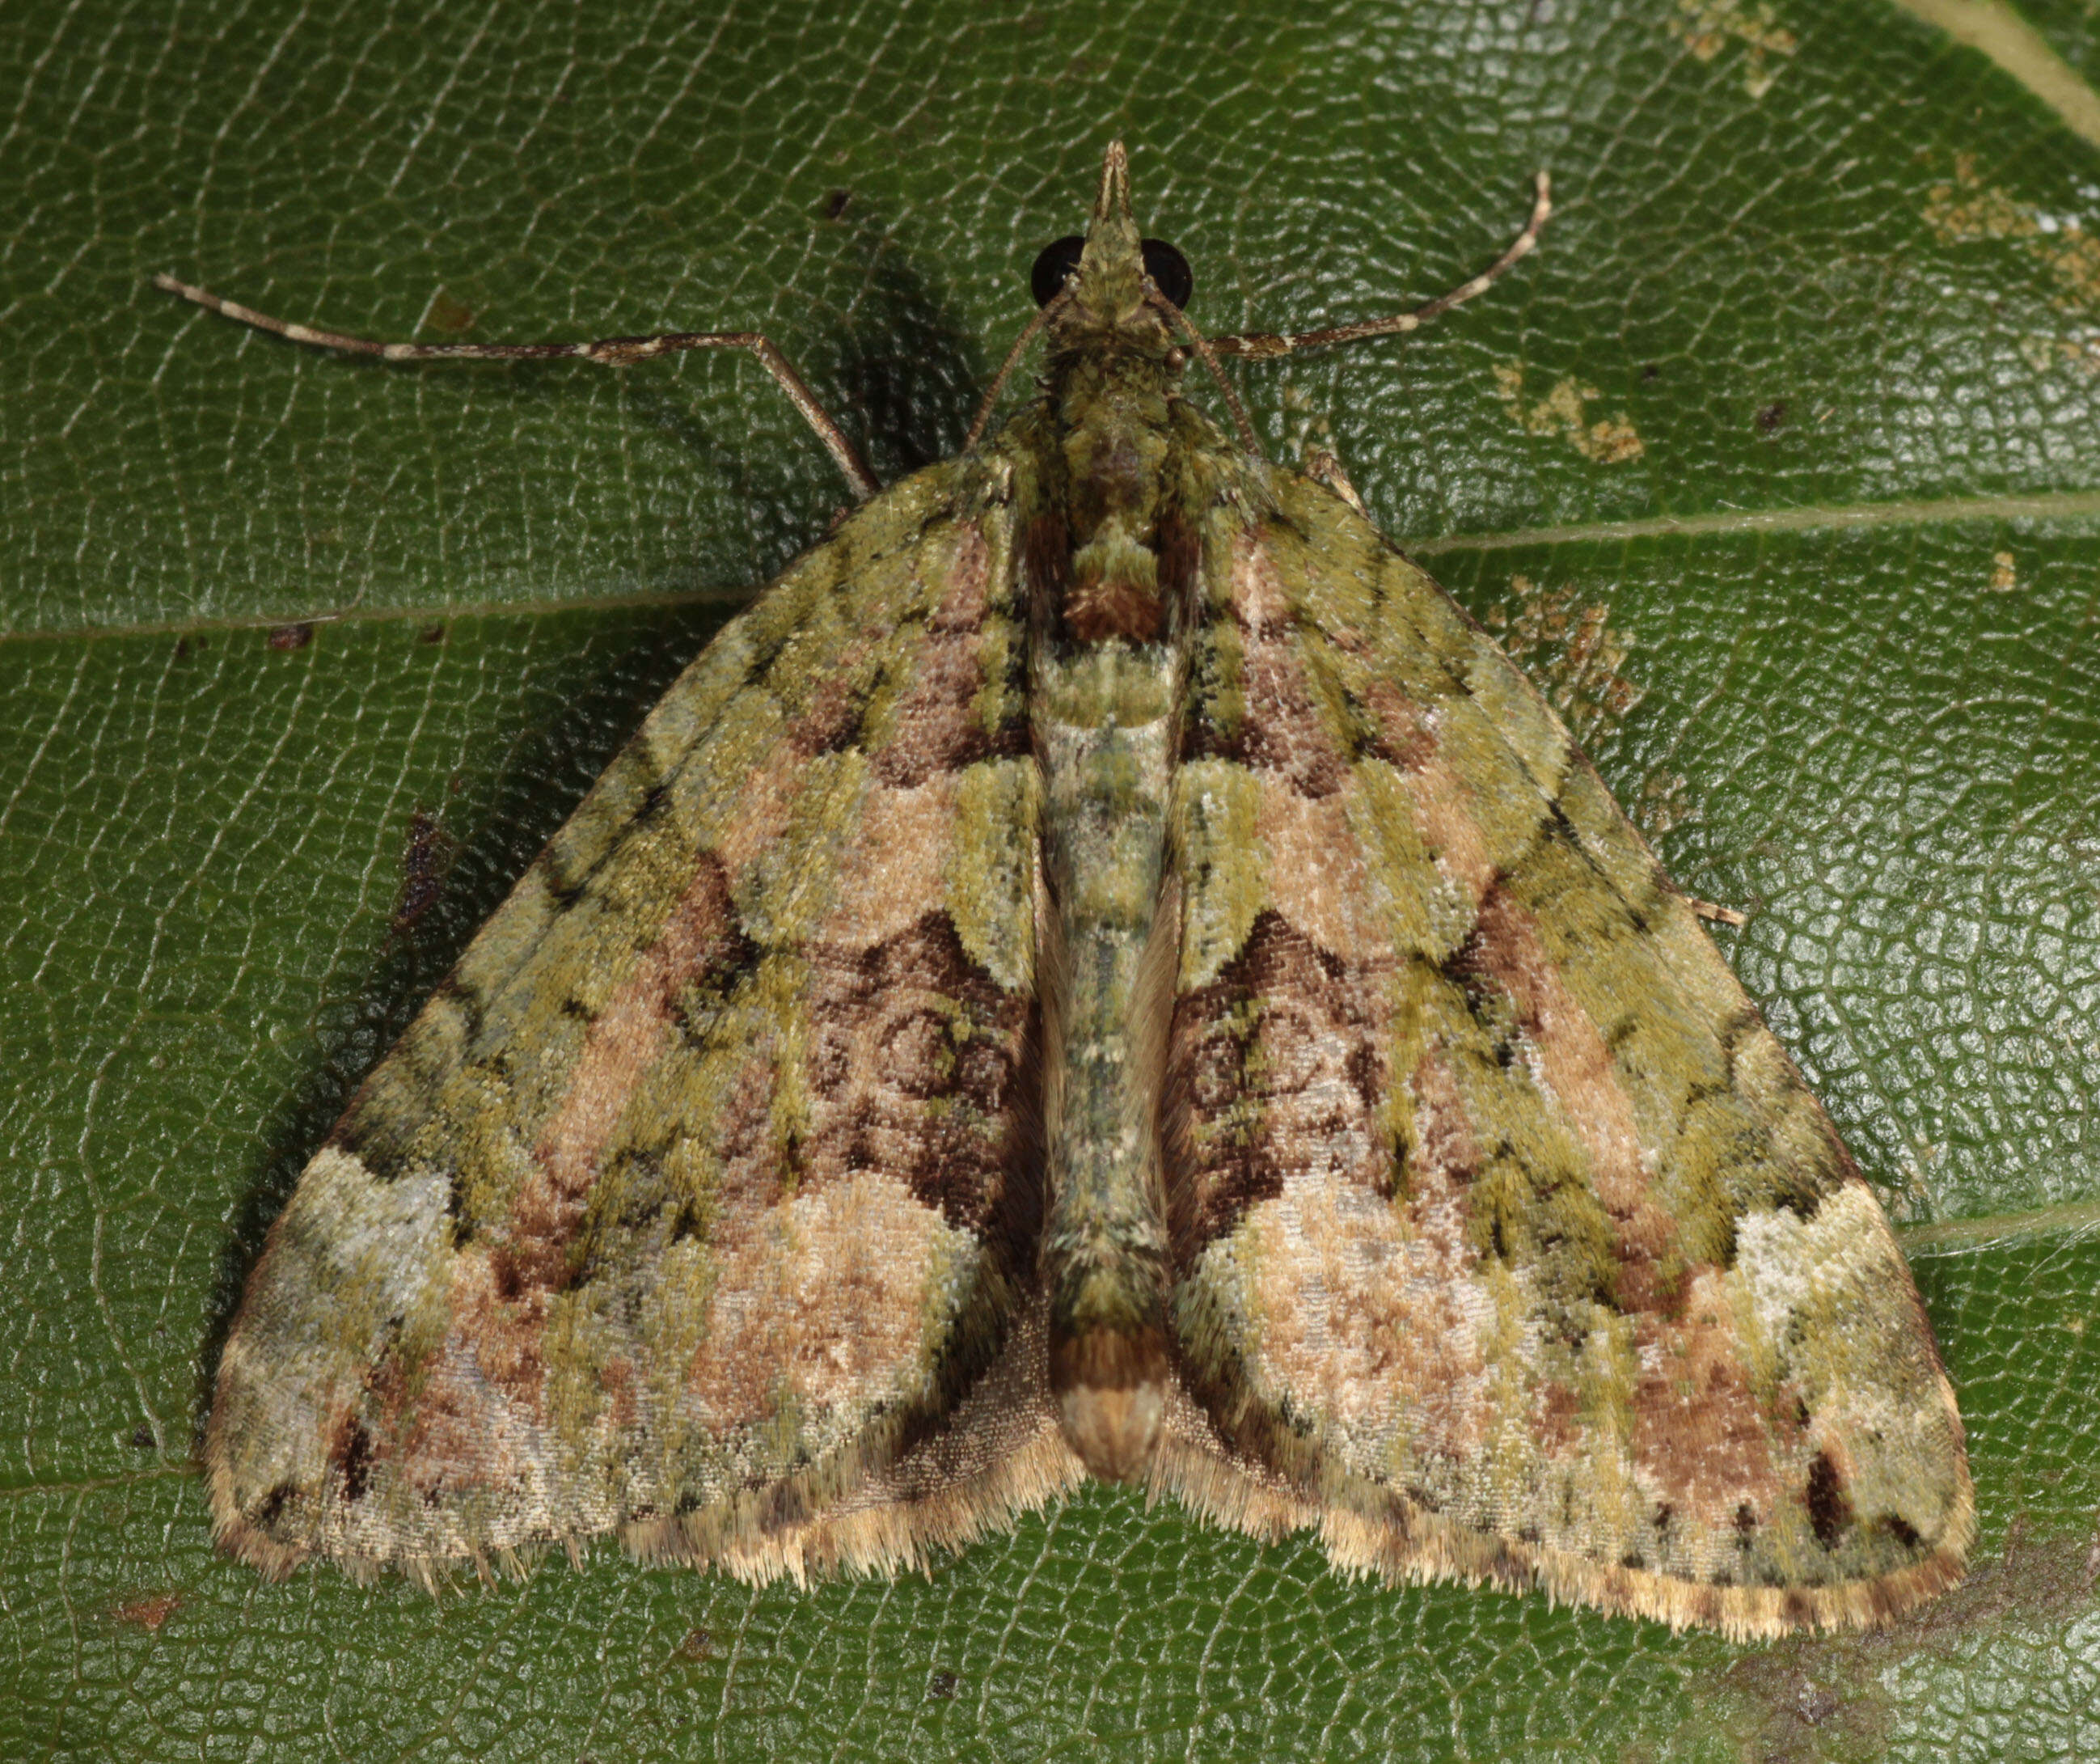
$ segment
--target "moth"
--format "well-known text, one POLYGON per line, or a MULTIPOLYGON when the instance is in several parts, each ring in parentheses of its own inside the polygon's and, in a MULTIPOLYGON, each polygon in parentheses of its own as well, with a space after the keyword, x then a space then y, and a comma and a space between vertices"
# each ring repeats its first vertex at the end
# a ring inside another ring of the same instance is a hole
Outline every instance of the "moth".
POLYGON ((1886 1220, 1830 1123, 1674 886, 1550 708, 1479 626, 1375 528, 1331 458, 1302 475, 1264 461, 1220 362, 1405 332, 1480 292, 1533 250, 1550 199, 1491 268, 1416 312, 1317 333, 1206 338, 1187 320, 1187 262, 1136 228, 1122 146, 1108 149, 1088 232, 1047 248, 1032 276, 1038 303, 960 455, 884 491, 765 338, 708 332, 548 346, 386 345, 272 320, 164 276, 172 292, 297 342, 402 359, 576 356, 615 364, 698 347, 752 351, 806 414, 862 501, 692 663, 518 884, 311 1159, 254 1270, 218 1369, 205 1450, 217 1537, 273 1576, 312 1557, 434 1579, 615 1532, 634 1554, 765 1579, 915 1567, 1095 1477, 1141 1486, 1265 1541, 1312 1527, 1337 1565, 1400 1582, 1458 1577, 1746 1638, 1883 1621, 1957 1580, 1975 1527, 1961 1425, 1929 1324, 1886 1220), (1039 338, 1046 352, 1034 397, 994 430, 999 391, 1039 338), (1228 435, 1184 391, 1193 368, 1220 391, 1228 435))

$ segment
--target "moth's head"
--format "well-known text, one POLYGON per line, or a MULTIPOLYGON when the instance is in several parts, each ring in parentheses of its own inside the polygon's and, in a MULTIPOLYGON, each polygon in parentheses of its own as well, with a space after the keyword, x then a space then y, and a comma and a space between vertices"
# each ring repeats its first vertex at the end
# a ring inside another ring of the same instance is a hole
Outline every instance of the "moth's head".
POLYGON ((1185 305, 1193 289, 1193 273, 1180 250, 1162 241, 1141 238, 1132 214, 1127 157, 1122 142, 1114 142, 1107 150, 1096 203, 1087 234, 1057 240, 1038 255, 1031 275, 1031 290, 1039 307, 1059 303, 1046 320, 1054 344, 1113 331, 1167 344, 1171 326, 1147 295, 1162 296, 1178 308, 1185 305))

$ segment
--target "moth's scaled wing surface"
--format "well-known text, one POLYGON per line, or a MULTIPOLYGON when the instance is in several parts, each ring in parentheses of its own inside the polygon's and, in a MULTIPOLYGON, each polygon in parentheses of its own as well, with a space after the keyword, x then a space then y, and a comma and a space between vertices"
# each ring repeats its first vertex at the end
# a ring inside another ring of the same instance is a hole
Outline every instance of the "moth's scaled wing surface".
MULTIPOLYGON (((207 1440, 214 1518, 232 1547, 271 1571, 311 1554, 410 1567, 619 1527, 635 1548, 757 1575, 909 1563, 1092 1473, 1149 1481, 1259 1535, 1317 1523, 1338 1561, 1401 1578, 1482 1578, 1740 1635, 1879 1619, 1954 1578, 1974 1525, 1958 1419, 1907 1270, 1836 1136, 1675 892, 1545 705, 1477 628, 1329 489, 1235 449, 1178 391, 1186 365, 1401 333, 1482 289, 1532 248, 1548 201, 1496 266, 1416 313, 1304 336, 1202 339, 1154 284, 1114 146, 1083 246, 999 374, 1047 333, 1044 394, 993 438, 887 493, 791 570, 679 682, 354 1103, 276 1225, 226 1348, 207 1440)), ((293 338, 387 356, 575 355, 618 362, 686 346, 753 348, 809 413, 814 401, 743 333, 486 348, 379 345, 280 323, 169 281, 174 291, 293 338)), ((858 491, 866 472, 820 411, 811 417, 858 491)))
POLYGON ((763 1576, 840 1564, 893 1568, 1070 1479, 1042 1408, 1013 1404, 974 1431, 952 1425, 954 1408, 1017 1330, 1040 1213, 1034 923, 1039 788, 1028 738, 1009 523, 975 464, 933 467, 851 518, 726 629, 677 683, 498 911, 314 1157, 271 1234, 224 1351, 208 1428, 210 1495, 222 1540, 267 1571, 320 1552, 351 1567, 428 1565, 620 1527, 635 1548, 763 1576))
POLYGON ((1958 1579, 1974 1523, 1961 1421, 1912 1281, 1881 1211, 1831 1126, 1703 930, 1552 712, 1484 632, 1339 496, 1296 474, 1250 467, 1242 495, 1209 511, 1176 789, 1173 847, 1184 919, 1162 1116, 1183 1379, 1202 1417, 1184 1410, 1157 1474, 1200 1507, 1259 1532, 1317 1521, 1338 1562, 1401 1579, 1485 1578, 1611 1609, 1749 1636, 1880 1621, 1958 1579))

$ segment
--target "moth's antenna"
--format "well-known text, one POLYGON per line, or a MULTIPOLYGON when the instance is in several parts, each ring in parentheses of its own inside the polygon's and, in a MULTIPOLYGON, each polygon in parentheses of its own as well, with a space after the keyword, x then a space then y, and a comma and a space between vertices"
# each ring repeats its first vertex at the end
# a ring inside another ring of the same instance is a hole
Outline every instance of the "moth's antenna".
POLYGON ((1217 354, 1255 360, 1273 359, 1302 349, 1409 333, 1480 293, 1533 250, 1551 212, 1550 177, 1544 169, 1535 174, 1535 201, 1524 231, 1492 265, 1461 285, 1410 312, 1322 330, 1286 335, 1254 333, 1211 338, 1211 347, 1217 354))
POLYGON ((1147 277, 1146 302, 1166 315, 1171 323, 1187 338, 1210 371, 1224 396, 1243 445, 1249 453, 1260 456, 1261 449, 1240 399, 1224 373, 1212 344, 1197 331, 1180 308, 1160 293, 1147 277))
POLYGON ((866 501, 881 489, 851 442, 770 339, 759 333, 668 333, 563 343, 500 344, 385 343, 320 329, 270 316, 163 273, 152 278, 157 287, 253 328, 300 344, 373 356, 387 362, 435 360, 537 360, 578 358, 617 366, 684 350, 732 347, 750 351, 769 372, 831 453, 858 500, 866 501))
POLYGON ((979 407, 963 445, 963 452, 973 451, 981 438, 1004 387, 1025 353, 1052 316, 1071 299, 1071 291, 1069 285, 1039 309, 1020 334, 1003 362, 979 407))

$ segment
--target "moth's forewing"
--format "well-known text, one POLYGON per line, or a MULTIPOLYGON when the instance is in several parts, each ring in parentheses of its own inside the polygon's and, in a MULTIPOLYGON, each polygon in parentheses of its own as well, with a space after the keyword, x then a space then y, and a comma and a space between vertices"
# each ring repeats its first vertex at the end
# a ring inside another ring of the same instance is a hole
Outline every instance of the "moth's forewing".
POLYGON ((206 1448, 216 1524, 236 1552, 273 1571, 319 1551, 353 1565, 421 1564, 623 1527, 637 1547, 765 1572, 915 1559, 920 1533, 848 1513, 906 1450, 943 1422, 1008 1338, 1031 1280, 1041 1195, 1034 913, 1039 815, 1006 524, 977 497, 981 471, 951 465, 892 490, 797 564, 695 661, 489 922, 318 1152, 270 1239, 220 1364, 206 1448))
POLYGON ((1162 1129, 1176 1227, 1176 1319, 1189 1385, 1217 1435, 1185 1443, 1167 1479, 1204 1497, 1220 1453, 1281 1480, 1318 1513, 1338 1558, 1395 1575, 1488 1577, 1614 1609, 1748 1634, 1877 1620, 1957 1578, 1974 1523, 1960 1420, 1915 1288, 1884 1218, 1832 1126, 1696 920, 1548 706, 1476 625, 1339 498, 1295 474, 1253 471, 1249 493, 1210 515, 1173 823, 1185 918, 1162 1129))

